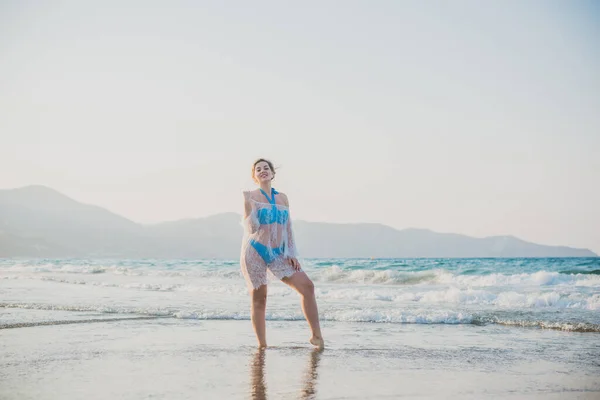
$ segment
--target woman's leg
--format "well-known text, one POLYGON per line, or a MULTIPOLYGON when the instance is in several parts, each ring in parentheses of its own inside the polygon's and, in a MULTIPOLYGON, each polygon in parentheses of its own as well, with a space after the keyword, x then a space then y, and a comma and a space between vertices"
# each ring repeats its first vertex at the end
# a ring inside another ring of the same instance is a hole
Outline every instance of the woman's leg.
POLYGON ((314 290, 314 284, 308 277, 305 272, 301 271, 295 273, 291 276, 282 279, 282 281, 297 291, 301 297, 301 304, 303 312, 312 332, 312 336, 310 342, 317 347, 322 348, 324 344, 320 328, 317 305, 314 290))
POLYGON ((257 252, 254 246, 248 245, 243 253, 241 260, 241 268, 242 272, 245 277, 249 289, 251 301, 251 319, 258 343, 261 348, 267 347, 266 340, 265 314, 266 310, 267 290, 267 266, 264 261, 257 252))
POLYGON ((267 295, 267 285, 261 285, 259 288, 251 291, 251 319, 258 343, 261 348, 267 347, 266 338, 266 324, 265 319, 267 295))

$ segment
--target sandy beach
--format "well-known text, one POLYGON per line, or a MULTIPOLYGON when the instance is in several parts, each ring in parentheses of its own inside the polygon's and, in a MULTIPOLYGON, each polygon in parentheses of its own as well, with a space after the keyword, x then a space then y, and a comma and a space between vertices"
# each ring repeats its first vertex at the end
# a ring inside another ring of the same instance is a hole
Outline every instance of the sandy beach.
POLYGON ((483 398, 600 399, 600 345, 597 335, 536 329, 522 329, 519 342, 514 342, 511 327, 462 325, 402 325, 324 322, 328 347, 322 352, 314 351, 306 341, 307 330, 304 321, 268 321, 269 348, 263 351, 256 350, 249 321, 213 320, 206 321, 168 318, 134 319, 124 316, 75 312, 75 318, 65 318, 64 312, 44 311, 45 318, 38 310, 0 309, 0 316, 29 321, 27 325, 7 324, 0 331, 0 399, 308 399, 483 398), (36 318, 45 325, 34 326, 36 318), (533 352, 531 342, 538 343, 533 352))

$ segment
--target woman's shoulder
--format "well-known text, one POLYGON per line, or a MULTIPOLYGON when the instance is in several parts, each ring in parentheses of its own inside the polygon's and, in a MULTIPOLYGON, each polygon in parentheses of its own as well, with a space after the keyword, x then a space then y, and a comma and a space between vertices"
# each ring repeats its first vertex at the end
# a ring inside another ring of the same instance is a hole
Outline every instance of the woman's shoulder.
POLYGON ((277 194, 282 200, 285 206, 289 206, 289 202, 288 198, 286 194, 282 192, 278 192, 278 194, 277 194))
POLYGON ((260 192, 260 189, 254 189, 256 190, 251 190, 243 191, 244 200, 245 202, 254 203, 262 203, 267 201, 262 199, 264 199, 264 198, 260 192))

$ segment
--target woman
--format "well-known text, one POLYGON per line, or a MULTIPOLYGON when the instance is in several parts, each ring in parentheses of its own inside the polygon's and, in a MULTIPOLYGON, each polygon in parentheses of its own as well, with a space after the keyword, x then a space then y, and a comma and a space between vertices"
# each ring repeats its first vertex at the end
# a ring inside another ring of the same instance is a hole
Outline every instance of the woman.
POLYGON ((272 162, 259 158, 252 166, 252 177, 259 186, 257 190, 244 192, 244 224, 245 232, 241 254, 241 268, 251 294, 251 318, 259 347, 266 347, 265 317, 267 294, 267 269, 276 277, 300 293, 302 309, 312 331, 310 343, 319 348, 324 348, 324 342, 321 334, 313 283, 302 270, 297 258, 295 242, 292 230, 288 199, 286 195, 277 191, 270 186, 275 174, 272 162))

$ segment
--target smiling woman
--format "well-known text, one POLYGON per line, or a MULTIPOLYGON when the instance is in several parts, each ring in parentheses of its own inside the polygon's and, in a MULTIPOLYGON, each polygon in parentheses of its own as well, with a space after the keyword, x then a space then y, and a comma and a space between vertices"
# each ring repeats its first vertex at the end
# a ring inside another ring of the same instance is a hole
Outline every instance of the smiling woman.
POLYGON ((266 347, 265 317, 267 293, 267 271, 297 291, 302 298, 302 309, 312 331, 311 344, 323 349, 324 342, 321 334, 313 283, 302 269, 297 257, 296 246, 292 229, 288 197, 272 188, 271 183, 275 176, 275 172, 272 162, 264 159, 258 159, 253 163, 252 177, 259 186, 258 190, 244 192, 244 224, 245 232, 241 252, 241 268, 251 294, 252 301, 251 316, 259 347, 266 347))

